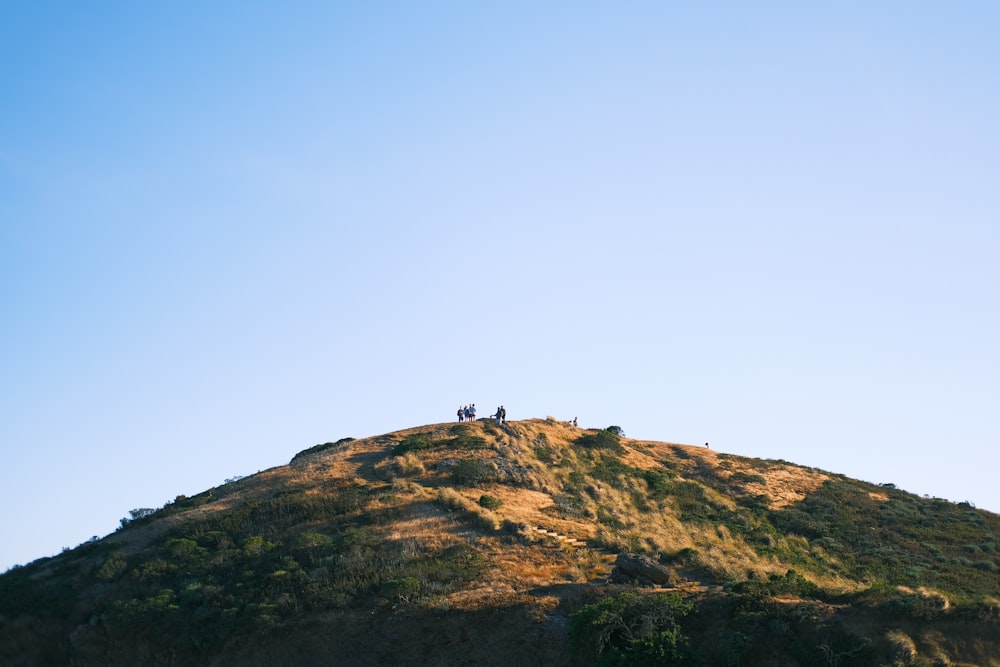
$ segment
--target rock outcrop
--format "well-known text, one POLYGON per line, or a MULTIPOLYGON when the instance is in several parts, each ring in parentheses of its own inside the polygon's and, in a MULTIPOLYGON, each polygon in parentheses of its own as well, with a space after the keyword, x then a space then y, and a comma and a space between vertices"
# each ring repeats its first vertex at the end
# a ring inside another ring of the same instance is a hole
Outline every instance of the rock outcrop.
POLYGON ((622 553, 618 555, 611 576, 611 580, 617 583, 630 583, 637 582, 641 585, 648 586, 672 586, 677 582, 677 576, 670 569, 660 564, 652 558, 643 555, 622 553))

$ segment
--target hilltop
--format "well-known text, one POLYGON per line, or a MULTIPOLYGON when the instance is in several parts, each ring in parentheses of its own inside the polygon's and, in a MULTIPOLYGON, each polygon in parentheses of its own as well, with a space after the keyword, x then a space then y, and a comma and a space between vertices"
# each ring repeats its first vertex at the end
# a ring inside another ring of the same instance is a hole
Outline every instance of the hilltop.
POLYGON ((117 532, 51 559, 43 559, 0 576, 0 663, 7 665, 252 665, 657 664, 670 665, 1000 665, 1000 516, 964 504, 926 498, 796 464, 729 455, 698 446, 630 439, 619 428, 581 429, 549 418, 497 424, 491 421, 429 425, 363 439, 346 438, 308 448, 284 465, 175 501, 157 510, 134 510, 117 532))

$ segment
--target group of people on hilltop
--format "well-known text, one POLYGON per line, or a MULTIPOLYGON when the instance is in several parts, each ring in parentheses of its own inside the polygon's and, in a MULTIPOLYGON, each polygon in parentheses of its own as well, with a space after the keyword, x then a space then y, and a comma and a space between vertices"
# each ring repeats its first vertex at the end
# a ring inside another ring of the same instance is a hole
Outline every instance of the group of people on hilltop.
MULTIPOLYGON (((474 403, 460 407, 457 411, 458 422, 471 421, 476 421, 476 405, 474 403)), ((502 405, 497 408, 495 413, 489 416, 495 419, 498 424, 502 424, 506 423, 506 409, 502 405)))

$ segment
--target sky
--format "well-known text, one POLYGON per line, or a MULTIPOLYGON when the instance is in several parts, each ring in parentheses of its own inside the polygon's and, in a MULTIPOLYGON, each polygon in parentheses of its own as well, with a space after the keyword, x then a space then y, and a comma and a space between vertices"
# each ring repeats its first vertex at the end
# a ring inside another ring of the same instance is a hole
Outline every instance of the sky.
POLYGON ((590 427, 621 426, 628 437, 702 445, 733 454, 787 461, 1000 512, 994 453, 1000 442, 1000 307, 1000 42, 995 40, 1000 8, 995 2, 544 2, 87 2, 0 2, 0 541, 0 572, 111 533, 133 508, 152 508, 288 461, 315 444, 453 420, 458 406, 476 402, 481 416, 503 403, 511 420, 551 416, 590 427))

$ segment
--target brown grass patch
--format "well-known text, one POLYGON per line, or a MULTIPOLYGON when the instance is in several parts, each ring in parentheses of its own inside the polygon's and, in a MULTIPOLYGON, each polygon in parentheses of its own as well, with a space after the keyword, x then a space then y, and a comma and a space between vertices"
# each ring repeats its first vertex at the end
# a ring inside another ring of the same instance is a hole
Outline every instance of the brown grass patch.
POLYGON ((746 473, 762 475, 767 481, 763 484, 755 483, 747 484, 745 488, 748 492, 767 495, 770 500, 769 506, 773 509, 780 509, 802 501, 810 494, 815 492, 823 483, 829 479, 828 475, 814 470, 787 465, 761 470, 748 466, 743 469, 746 473))

